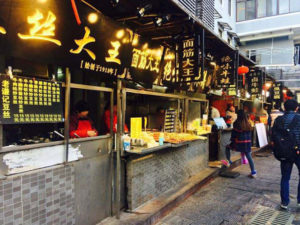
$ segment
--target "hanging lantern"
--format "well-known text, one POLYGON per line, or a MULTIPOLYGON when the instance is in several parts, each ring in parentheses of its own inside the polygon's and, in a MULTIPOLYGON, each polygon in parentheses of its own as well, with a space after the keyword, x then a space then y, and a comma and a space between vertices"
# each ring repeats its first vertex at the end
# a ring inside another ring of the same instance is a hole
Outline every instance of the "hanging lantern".
POLYGON ((245 66, 240 66, 238 69, 238 75, 244 76, 243 77, 243 84, 245 87, 245 74, 249 72, 249 68, 245 66))

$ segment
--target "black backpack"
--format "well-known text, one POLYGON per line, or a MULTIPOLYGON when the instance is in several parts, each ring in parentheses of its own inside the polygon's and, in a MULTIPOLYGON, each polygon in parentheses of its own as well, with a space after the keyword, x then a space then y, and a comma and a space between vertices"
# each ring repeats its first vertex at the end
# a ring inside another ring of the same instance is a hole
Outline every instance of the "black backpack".
POLYGON ((287 127, 288 128, 284 128, 284 118, 283 116, 277 117, 276 121, 272 130, 272 140, 274 143, 273 150, 275 158, 280 161, 288 160, 289 161, 294 161, 297 156, 298 147, 297 145, 296 136, 293 130, 298 122, 297 119, 297 115, 295 115, 291 122, 287 127))

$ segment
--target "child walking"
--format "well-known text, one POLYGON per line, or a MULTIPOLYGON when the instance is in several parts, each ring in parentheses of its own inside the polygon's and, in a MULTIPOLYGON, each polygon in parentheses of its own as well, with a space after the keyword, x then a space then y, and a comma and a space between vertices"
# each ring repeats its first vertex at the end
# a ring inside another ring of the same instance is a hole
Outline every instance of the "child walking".
POLYGON ((230 150, 232 149, 236 151, 240 152, 245 155, 249 163, 249 164, 251 171, 249 177, 255 178, 257 173, 255 169, 255 167, 251 154, 251 145, 252 147, 251 138, 251 134, 252 128, 248 120, 248 118, 246 114, 243 110, 239 110, 237 114, 237 120, 234 122, 231 137, 231 143, 226 149, 226 157, 230 165, 232 162, 230 158, 231 158, 230 150))

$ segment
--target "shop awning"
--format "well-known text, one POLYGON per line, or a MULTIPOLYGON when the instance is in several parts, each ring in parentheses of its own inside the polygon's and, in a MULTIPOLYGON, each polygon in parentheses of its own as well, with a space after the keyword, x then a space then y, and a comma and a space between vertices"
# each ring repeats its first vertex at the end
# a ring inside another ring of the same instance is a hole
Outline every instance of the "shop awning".
POLYGON ((214 10, 214 19, 221 19, 222 17, 222 16, 215 8, 214 10))
POLYGON ((227 32, 231 37, 238 38, 240 37, 234 32, 230 31, 227 32))
POLYGON ((219 26, 220 26, 225 30, 232 30, 232 28, 229 24, 225 22, 219 22, 221 21, 218 22, 219 26))

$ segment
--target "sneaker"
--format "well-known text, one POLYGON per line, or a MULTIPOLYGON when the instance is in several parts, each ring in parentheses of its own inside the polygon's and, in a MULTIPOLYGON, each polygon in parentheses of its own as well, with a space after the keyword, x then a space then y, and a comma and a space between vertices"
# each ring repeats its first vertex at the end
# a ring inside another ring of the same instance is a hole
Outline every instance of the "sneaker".
POLYGON ((221 162, 224 166, 229 167, 230 166, 230 162, 227 160, 221 160, 221 162))
POLYGON ((257 176, 257 175, 256 171, 252 173, 247 176, 251 178, 256 178, 257 176))
MULTIPOLYGON (((288 209, 288 205, 286 205, 282 203, 280 206, 281 209, 287 210, 288 209)), ((298 205, 299 205, 299 204, 298 203, 298 205)))

